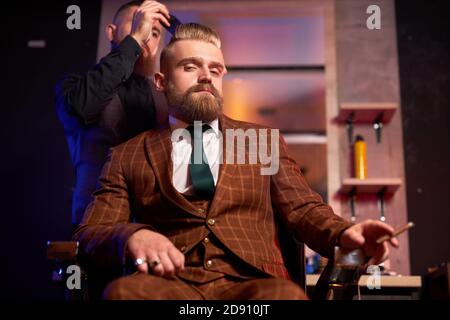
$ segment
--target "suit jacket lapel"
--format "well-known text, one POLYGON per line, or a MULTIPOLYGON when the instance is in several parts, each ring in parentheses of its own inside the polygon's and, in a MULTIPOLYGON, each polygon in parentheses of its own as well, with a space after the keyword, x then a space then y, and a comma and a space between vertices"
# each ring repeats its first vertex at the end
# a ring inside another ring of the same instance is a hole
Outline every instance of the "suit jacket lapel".
POLYGON ((167 126, 163 126, 163 127, 150 131, 145 140, 145 147, 150 159, 150 162, 152 166, 163 195, 177 206, 197 216, 202 216, 202 214, 198 212, 193 204, 192 204, 177 191, 173 185, 172 180, 173 170, 171 156, 172 147, 171 136, 171 129, 167 126))
POLYGON ((226 192, 227 188, 223 187, 232 183, 231 179, 236 169, 236 164, 232 163, 230 164, 226 163, 227 156, 227 152, 232 154, 234 160, 234 150, 227 150, 226 146, 227 144, 226 129, 233 129, 235 128, 232 124, 229 118, 223 116, 219 118, 219 126, 221 133, 222 131, 223 139, 222 151, 223 149, 222 163, 219 169, 219 176, 215 191, 215 194, 210 207, 209 214, 213 215, 216 208, 220 206, 221 200, 226 192))

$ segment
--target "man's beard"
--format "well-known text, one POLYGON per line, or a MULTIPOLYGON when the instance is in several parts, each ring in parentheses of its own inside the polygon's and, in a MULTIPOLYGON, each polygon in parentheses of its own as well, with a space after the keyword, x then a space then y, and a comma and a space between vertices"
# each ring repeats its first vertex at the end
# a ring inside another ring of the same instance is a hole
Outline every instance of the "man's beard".
POLYGON ((205 123, 209 123, 220 116, 222 112, 223 100, 220 94, 212 84, 200 84, 190 87, 186 93, 182 94, 178 93, 174 85, 169 80, 167 88, 166 95, 169 107, 169 112, 180 117, 184 121, 188 123, 192 123, 195 121, 201 121, 205 123), (196 91, 207 90, 211 91, 212 95, 208 93, 203 93, 195 94, 196 91))

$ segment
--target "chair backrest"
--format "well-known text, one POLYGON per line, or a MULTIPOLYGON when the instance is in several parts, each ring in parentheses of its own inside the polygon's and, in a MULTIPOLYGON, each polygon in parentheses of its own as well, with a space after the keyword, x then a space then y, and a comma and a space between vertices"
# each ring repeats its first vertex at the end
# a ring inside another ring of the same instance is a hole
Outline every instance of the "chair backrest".
POLYGON ((278 238, 285 265, 287 269, 292 280, 295 282, 306 292, 306 274, 305 257, 305 253, 304 244, 295 240, 295 239, 280 220, 277 220, 277 226, 278 238))

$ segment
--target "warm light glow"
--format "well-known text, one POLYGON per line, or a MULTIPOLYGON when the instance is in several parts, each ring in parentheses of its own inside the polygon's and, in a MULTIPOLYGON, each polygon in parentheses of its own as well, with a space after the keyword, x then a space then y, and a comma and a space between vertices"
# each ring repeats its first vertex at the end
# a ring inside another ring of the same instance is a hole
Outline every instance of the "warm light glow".
POLYGON ((224 85, 224 113, 228 116, 234 119, 239 120, 243 120, 248 119, 249 115, 248 100, 247 91, 245 88, 245 81, 236 77, 235 79, 225 80, 224 85))

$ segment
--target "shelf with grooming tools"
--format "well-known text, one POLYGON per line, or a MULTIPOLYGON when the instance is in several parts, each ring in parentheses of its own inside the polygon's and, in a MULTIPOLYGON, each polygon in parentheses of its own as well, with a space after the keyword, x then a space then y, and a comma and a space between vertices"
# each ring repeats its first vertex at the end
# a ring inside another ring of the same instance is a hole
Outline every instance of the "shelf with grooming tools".
POLYGON ((388 124, 398 107, 397 103, 341 103, 340 110, 337 119, 338 122, 346 125, 348 142, 352 153, 352 169, 351 177, 342 179, 341 184, 340 193, 347 196, 350 210, 350 220, 357 221, 356 202, 359 195, 376 195, 378 204, 379 214, 379 219, 386 222, 385 205, 385 199, 393 195, 402 183, 402 179, 398 178, 381 178, 376 176, 367 166, 367 148, 370 148, 372 142, 368 142, 361 134, 354 135, 355 125, 372 125, 375 132, 375 139, 377 144, 382 143, 382 127, 388 124), (367 173, 370 172, 370 177, 367 173))

